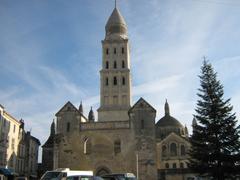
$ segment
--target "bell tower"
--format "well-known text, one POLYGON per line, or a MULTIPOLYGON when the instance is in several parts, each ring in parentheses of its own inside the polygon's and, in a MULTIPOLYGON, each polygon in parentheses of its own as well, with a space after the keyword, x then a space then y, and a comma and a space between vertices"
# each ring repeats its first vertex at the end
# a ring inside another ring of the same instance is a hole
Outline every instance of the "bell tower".
POLYGON ((130 63, 130 54, 126 22, 118 9, 115 3, 115 7, 105 26, 105 38, 102 42, 102 68, 100 71, 100 87, 100 107, 98 110, 98 121, 121 121, 128 120, 128 111, 131 105, 131 86, 130 63))

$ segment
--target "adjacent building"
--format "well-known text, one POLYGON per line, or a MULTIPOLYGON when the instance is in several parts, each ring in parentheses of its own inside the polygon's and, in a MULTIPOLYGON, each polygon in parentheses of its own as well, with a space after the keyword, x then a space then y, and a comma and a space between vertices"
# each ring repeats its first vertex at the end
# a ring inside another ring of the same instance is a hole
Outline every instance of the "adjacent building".
POLYGON ((1 104, 0 106, 0 133, 1 137, 0 142, 0 170, 7 169, 13 175, 18 175, 30 177, 36 177, 37 173, 38 149, 39 149, 40 141, 36 138, 31 135, 30 132, 25 132, 24 127, 24 122, 22 119, 19 121, 7 112, 1 104))

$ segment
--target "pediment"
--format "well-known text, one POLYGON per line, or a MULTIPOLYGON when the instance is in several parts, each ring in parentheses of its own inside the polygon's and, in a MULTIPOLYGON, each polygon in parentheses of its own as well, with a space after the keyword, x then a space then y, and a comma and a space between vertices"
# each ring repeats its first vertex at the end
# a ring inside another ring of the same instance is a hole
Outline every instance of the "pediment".
POLYGON ((145 100, 141 97, 133 106, 129 111, 130 112, 136 109, 147 109, 153 112, 156 112, 156 110, 145 100))
POLYGON ((171 133, 160 142, 161 143, 167 143, 165 142, 175 141, 186 144, 190 144, 188 140, 184 137, 182 137, 173 132, 171 133))
POLYGON ((59 113, 66 112, 76 112, 80 114, 81 114, 75 106, 69 101, 54 115, 58 116, 61 114, 59 113))

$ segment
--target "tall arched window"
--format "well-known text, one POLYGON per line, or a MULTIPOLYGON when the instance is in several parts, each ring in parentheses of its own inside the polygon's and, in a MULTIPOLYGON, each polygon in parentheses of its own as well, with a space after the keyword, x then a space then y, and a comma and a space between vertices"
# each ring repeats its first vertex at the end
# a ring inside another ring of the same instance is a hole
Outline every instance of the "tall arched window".
POLYGON ((141 123, 141 129, 144 129, 145 123, 144 125, 144 120, 142 118, 141 123))
POLYGON ((170 152, 171 156, 177 156, 177 148, 176 143, 171 143, 170 148, 170 152))
POLYGON ((105 80, 105 84, 107 87, 109 83, 108 82, 108 77, 107 76, 105 80))
POLYGON ((117 69, 117 63, 118 62, 114 61, 114 69, 117 69))
POLYGON ((105 68, 108 69, 109 67, 109 62, 107 60, 106 63, 105 68))
POLYGON ((164 144, 162 147, 162 156, 165 157, 167 156, 167 148, 164 144))
POLYGON ((84 154, 90 154, 91 152, 91 142, 90 138, 85 138, 84 141, 84 154))
POLYGON ((165 165, 166 169, 170 168, 169 167, 169 164, 167 162, 165 165))
POLYGON ((122 54, 124 54, 124 47, 122 47, 122 54))
POLYGON ((115 55, 117 51, 115 47, 114 49, 114 53, 115 55))
POLYGON ((181 156, 185 156, 186 154, 185 146, 183 145, 181 145, 181 156))
POLYGON ((70 122, 67 123, 67 127, 66 131, 69 132, 70 132, 70 122))
POLYGON ((114 151, 115 155, 121 152, 121 141, 120 140, 116 140, 115 142, 114 140, 114 151))
POLYGON ((109 49, 107 47, 106 49, 106 53, 108 56, 109 52, 109 49))
POLYGON ((122 77, 122 85, 125 85, 125 77, 122 77))
POLYGON ((176 163, 173 163, 173 169, 176 169, 177 168, 176 163))
POLYGON ((181 161, 180 166, 180 168, 184 168, 184 165, 181 161))
POLYGON ((117 77, 115 75, 113 79, 113 84, 116 85, 117 85, 117 77))
POLYGON ((125 62, 126 61, 122 60, 122 68, 125 68, 125 62))

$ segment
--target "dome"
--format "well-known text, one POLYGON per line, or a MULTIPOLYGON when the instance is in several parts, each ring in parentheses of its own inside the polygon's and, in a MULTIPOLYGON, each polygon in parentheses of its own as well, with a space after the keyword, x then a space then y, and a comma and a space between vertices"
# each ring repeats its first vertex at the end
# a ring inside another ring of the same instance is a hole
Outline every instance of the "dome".
POLYGON ((114 35, 118 35, 119 37, 119 34, 122 38, 126 38, 127 36, 127 26, 125 21, 119 10, 115 7, 110 17, 109 18, 105 27, 106 34, 106 38, 110 36, 110 37, 114 35))
POLYGON ((164 106, 165 112, 165 116, 163 117, 157 122, 156 127, 156 137, 159 138, 163 139, 165 137, 169 134, 173 132, 181 136, 182 136, 186 135, 186 131, 183 125, 176 119, 174 117, 170 116, 170 111, 169 106, 167 101, 166 99, 165 108, 164 106))
POLYGON ((182 124, 176 119, 173 117, 169 115, 166 115, 160 119, 157 123, 156 126, 161 127, 171 126, 172 127, 178 127, 183 128, 182 124))

